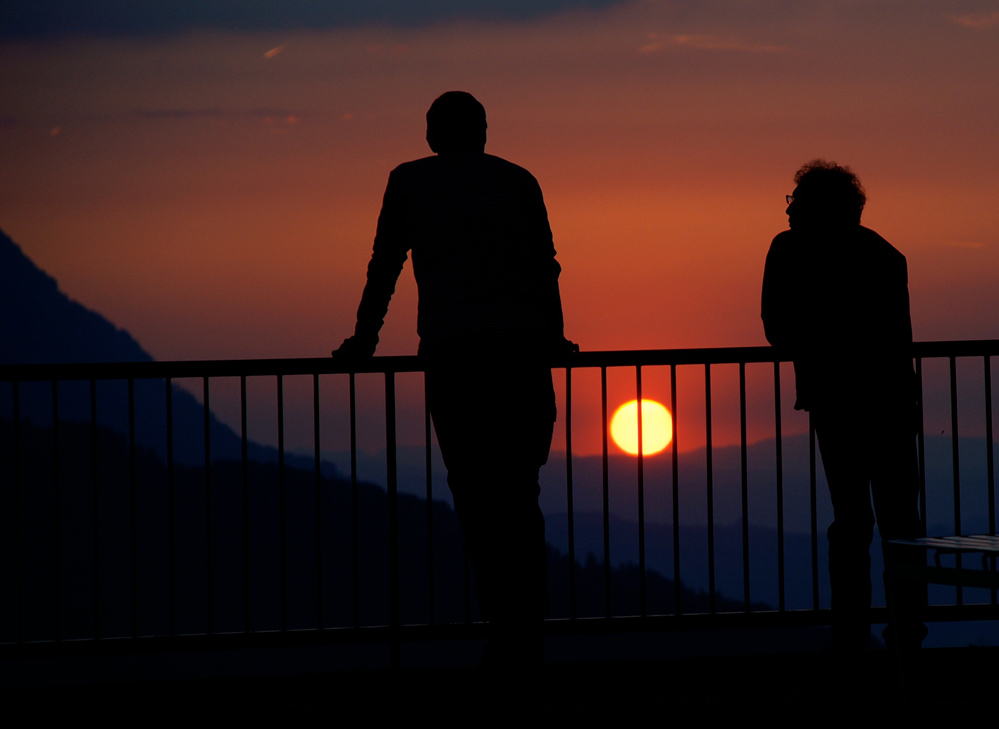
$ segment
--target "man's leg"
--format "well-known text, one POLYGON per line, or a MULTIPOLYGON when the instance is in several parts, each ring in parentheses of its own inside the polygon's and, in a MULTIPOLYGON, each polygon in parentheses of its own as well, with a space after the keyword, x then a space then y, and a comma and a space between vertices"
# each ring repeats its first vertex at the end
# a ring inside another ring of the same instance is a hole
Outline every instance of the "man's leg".
POLYGON ((813 419, 834 512, 834 519, 828 530, 833 646, 835 650, 858 651, 863 649, 870 637, 870 616, 871 592, 869 548, 873 538, 874 516, 871 505, 866 445, 862 427, 853 416, 848 419, 829 413, 813 413, 813 419))
MULTIPOLYGON (((915 439, 910 422, 903 419, 895 419, 881 424, 878 430, 881 435, 875 446, 875 455, 872 459, 872 491, 879 532, 885 542, 892 539, 912 539, 924 536, 918 510, 918 471, 915 439)), ((895 613, 898 617, 899 625, 889 625, 884 634, 887 642, 900 638, 903 649, 919 648, 927 631, 922 621, 925 598, 925 587, 917 582, 903 581, 897 585, 893 596, 895 613)), ((925 556, 918 550, 906 550, 901 556, 918 564, 925 562, 925 556)), ((885 544, 886 561, 891 555, 892 546, 885 544)))
POLYGON ((427 380, 431 412, 448 475, 448 481, 476 574, 476 589, 482 616, 491 622, 497 645, 511 646, 516 654, 518 640, 529 635, 540 655, 540 628, 548 607, 547 578, 547 551, 544 535, 544 520, 538 502, 538 472, 548 456, 554 421, 554 396, 549 369, 539 366, 518 366, 518 362, 484 370, 479 362, 468 368, 451 364, 428 365, 427 380))

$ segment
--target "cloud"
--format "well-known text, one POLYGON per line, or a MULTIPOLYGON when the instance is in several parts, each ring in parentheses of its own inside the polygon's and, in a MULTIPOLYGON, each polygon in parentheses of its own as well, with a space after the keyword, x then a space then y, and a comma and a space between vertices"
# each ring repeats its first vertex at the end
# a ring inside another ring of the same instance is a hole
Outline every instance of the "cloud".
POLYGON ((986 244, 982 242, 971 241, 943 240, 942 245, 949 247, 976 250, 986 249, 986 244))
POLYGON ((710 35, 672 35, 662 39, 656 34, 651 33, 648 42, 639 47, 639 52, 648 54, 661 52, 672 49, 685 48, 706 51, 745 52, 764 53, 782 53, 791 50, 786 46, 750 43, 729 37, 721 37, 710 35))
POLYGON ((956 16, 952 16, 951 19, 954 23, 967 27, 976 29, 999 25, 999 11, 972 13, 956 16))
POLYGON ((298 120, 296 114, 290 110, 279 108, 259 108, 237 111, 220 108, 182 108, 180 109, 137 109, 125 116, 148 120, 158 120, 230 118, 240 117, 265 119, 295 119, 295 124, 298 120))
POLYGON ((627 0, 258 0, 168 0, 164 2, 143 2, 135 0, 6 0, 0 10, 0 39, 40 39, 71 36, 100 37, 136 37, 170 34, 193 30, 266 31, 317 30, 373 24, 411 27, 455 20, 517 20, 534 18, 572 10, 594 10, 622 4, 627 0))

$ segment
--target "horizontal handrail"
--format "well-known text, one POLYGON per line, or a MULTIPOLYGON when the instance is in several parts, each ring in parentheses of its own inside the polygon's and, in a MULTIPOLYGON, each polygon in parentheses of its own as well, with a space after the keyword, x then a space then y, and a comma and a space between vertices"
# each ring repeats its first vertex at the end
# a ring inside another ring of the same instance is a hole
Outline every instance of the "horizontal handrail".
MULTIPOLYGON (((0 381, 82 381, 94 379, 142 379, 200 377, 222 377, 326 374, 418 372, 424 370, 419 357, 412 355, 378 356, 345 362, 328 357, 308 358, 149 361, 145 362, 64 363, 0 365, 0 381)), ((769 346, 739 347, 585 351, 552 359, 552 367, 565 368, 707 364, 761 363, 790 361, 790 357, 769 346)), ((914 342, 912 355, 917 358, 984 356, 999 356, 999 339, 914 342)))

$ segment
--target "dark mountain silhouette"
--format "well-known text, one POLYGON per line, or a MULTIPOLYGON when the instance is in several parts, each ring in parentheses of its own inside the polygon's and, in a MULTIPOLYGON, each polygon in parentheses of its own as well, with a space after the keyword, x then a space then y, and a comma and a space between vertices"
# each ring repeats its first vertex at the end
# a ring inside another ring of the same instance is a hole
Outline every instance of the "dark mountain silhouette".
POLYGON ((153 360, 128 333, 116 327, 99 314, 70 299, 59 290, 56 280, 36 266, 6 234, 0 231, 0 348, 0 364, 27 364, 76 362, 141 362, 153 360))
MULTIPOLYGON (((14 598, 0 602, 0 642, 100 637, 311 628, 386 624, 389 619, 388 495, 383 487, 361 482, 355 490, 328 465, 318 475, 289 453, 281 470, 274 449, 250 443, 248 468, 242 468, 240 436, 210 414, 211 469, 204 469, 204 407, 188 392, 172 386, 174 462, 166 463, 166 387, 164 381, 135 380, 135 444, 129 444, 125 382, 97 382, 97 427, 91 421, 90 383, 63 382, 58 387, 59 429, 53 429, 52 385, 47 382, 18 384, 19 417, 14 421, 12 385, 0 385, 0 591, 14 598)), ((60 292, 56 281, 32 263, 10 239, 0 232, 0 364, 143 362, 152 359, 129 334, 60 292)), ((466 569, 459 525, 450 505, 401 492, 398 503, 401 617, 404 622, 461 622, 478 619, 466 569), (432 511, 432 562, 427 517, 432 511)), ((581 614, 593 614, 604 605, 604 571, 592 563, 571 565, 565 555, 549 547, 553 618, 569 616, 569 572, 575 571, 576 605, 581 614)), ((633 565, 612 570, 615 615, 638 613, 639 573, 633 565)), ((674 611, 674 582, 650 571, 646 575, 650 612, 674 611)), ((707 612, 710 603, 703 592, 680 588, 685 612, 707 612)), ((743 605, 717 596, 716 610, 739 611, 743 605)))
MULTIPOLYGON (((32 641, 166 635, 383 625, 390 621, 389 504, 385 490, 372 484, 358 483, 356 494, 349 483, 290 466, 250 463, 245 473, 241 462, 216 460, 207 475, 204 468, 179 466, 169 469, 151 449, 139 448, 133 460, 126 439, 113 431, 84 424, 60 424, 58 457, 51 428, 20 422, 16 439, 12 421, 0 418, 0 482, 13 485, 18 471, 21 486, 0 491, 0 584, 8 599, 0 602, 0 644, 22 639, 32 641)), ((457 623, 478 619, 464 561, 460 525, 449 505, 432 502, 432 561, 427 502, 407 493, 398 495, 400 619, 405 623, 457 623)), ((574 567, 577 616, 604 614, 604 570, 591 559, 574 567)), ((639 570, 632 564, 611 571, 612 609, 615 616, 639 613, 639 570)), ((569 561, 565 555, 549 548, 552 618, 569 617, 569 561)), ((674 582, 650 570, 646 576, 649 613, 670 614, 676 610, 674 582)), ((711 603, 704 592, 681 587, 681 606, 685 613, 708 612, 711 603)), ((717 595, 715 607, 720 612, 741 612, 743 604, 717 595)))
MULTIPOLYGON (((55 279, 36 266, 7 235, 0 231, 0 364, 98 363, 109 362, 148 362, 154 359, 126 332, 61 292, 55 279)), ((190 393, 174 385, 171 391, 173 414, 174 462, 186 465, 204 464, 204 408, 190 393)), ((166 388, 163 380, 135 380, 135 431, 137 444, 154 450, 162 458, 166 458, 166 388)), ((120 433, 127 433, 129 425, 124 382, 98 382, 97 423, 120 433)), ((59 389, 59 420, 89 423, 91 416, 90 385, 85 383, 63 383, 59 389)), ((52 422, 52 396, 50 383, 24 383, 19 394, 22 417, 39 424, 52 422)), ((211 452, 212 459, 235 459, 241 456, 241 438, 229 427, 209 413, 211 452)), ((250 442, 250 458, 263 462, 277 462, 277 450, 250 442)), ((9 387, 0 389, 0 412, 10 411, 12 396, 9 387)))

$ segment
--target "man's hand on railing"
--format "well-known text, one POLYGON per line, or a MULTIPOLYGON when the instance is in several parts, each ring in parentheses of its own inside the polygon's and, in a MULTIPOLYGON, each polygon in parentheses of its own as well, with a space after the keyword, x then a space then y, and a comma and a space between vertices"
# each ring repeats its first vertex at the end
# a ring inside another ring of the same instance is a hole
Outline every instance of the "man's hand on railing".
POLYGON ((580 352, 580 348, 579 345, 564 337, 561 341, 556 343, 554 349, 554 354, 557 356, 566 356, 580 352))
POLYGON ((372 357, 375 352, 378 341, 377 337, 371 339, 359 337, 355 335, 344 340, 340 347, 332 351, 331 356, 335 361, 344 362, 349 362, 372 357))

